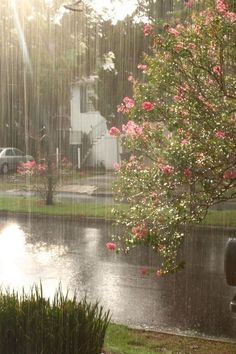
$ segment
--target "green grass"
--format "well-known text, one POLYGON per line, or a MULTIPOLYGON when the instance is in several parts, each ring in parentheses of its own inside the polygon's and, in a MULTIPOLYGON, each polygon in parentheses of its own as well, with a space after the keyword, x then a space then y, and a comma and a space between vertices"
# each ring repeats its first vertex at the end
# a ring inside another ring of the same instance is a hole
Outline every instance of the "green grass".
MULTIPOLYGON (((114 219, 114 215, 112 213, 112 209, 114 206, 117 208, 128 212, 129 208, 128 205, 122 204, 108 204, 96 202, 87 202, 65 201, 56 201, 54 205, 47 207, 43 201, 35 198, 17 197, 11 195, 7 197, 0 197, 0 212, 9 212, 30 213, 46 215, 73 216, 89 217, 110 219, 114 219)), ((206 218, 202 223, 202 225, 210 225, 236 227, 236 209, 234 210, 210 210, 206 218)))
MULTIPOLYGON (((114 205, 109 205, 102 203, 82 202, 59 202, 55 202, 55 204, 51 206, 46 206, 44 202, 35 198, 15 197, 9 196, 11 197, 0 197, 0 212, 15 212, 39 214, 48 215, 79 216, 101 218, 110 219, 114 218, 111 211, 114 205)), ((117 205, 118 208, 127 209, 128 211, 128 207, 124 205, 117 205)))
POLYGON ((204 225, 215 225, 229 227, 236 227, 236 210, 210 210, 206 218, 202 223, 204 225))
POLYGON ((125 326, 121 325, 110 324, 106 333, 105 342, 105 353, 114 354, 159 354, 163 353, 169 354, 176 353, 182 354, 187 353, 210 354, 221 354, 225 353, 230 354, 236 353, 236 344, 226 343, 218 341, 212 341, 182 336, 175 336, 175 335, 137 330, 133 330, 125 326))

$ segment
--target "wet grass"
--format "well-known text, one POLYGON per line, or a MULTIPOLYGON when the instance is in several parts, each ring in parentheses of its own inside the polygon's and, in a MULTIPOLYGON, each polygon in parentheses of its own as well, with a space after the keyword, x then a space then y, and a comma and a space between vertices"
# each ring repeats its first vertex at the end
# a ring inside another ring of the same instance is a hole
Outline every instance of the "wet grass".
MULTIPOLYGON (((130 206, 123 204, 107 204, 100 202, 80 202, 72 200, 73 201, 56 201, 54 205, 47 207, 43 201, 32 197, 28 198, 24 197, 14 197, 14 195, 10 195, 6 197, 0 197, 0 212, 12 212, 31 213, 47 215, 81 216, 85 217, 89 217, 110 219, 114 219, 114 215, 111 213, 114 206, 119 209, 124 210, 128 212, 130 206)), ((210 210, 206 218, 202 223, 202 225, 212 225, 230 227, 236 227, 236 209, 234 210, 210 210)))
MULTIPOLYGON (((103 203, 83 202, 65 201, 67 202, 56 202, 53 206, 48 206, 41 200, 35 198, 15 197, 12 196, 8 197, 0 197, 0 212, 9 212, 30 213, 48 215, 78 216, 100 218, 111 219, 115 217, 112 213, 112 209, 115 205, 108 205, 103 203)), ((117 205, 117 207, 122 209, 126 208, 128 211, 128 207, 124 205, 117 205)))
POLYGON ((215 225, 229 227, 236 227, 236 210, 210 210, 206 218, 202 223, 204 225, 215 225))
POLYGON ((153 332, 137 330, 132 330, 125 326, 111 324, 108 328, 105 340, 105 354, 159 354, 163 353, 170 354, 174 353, 183 354, 196 354, 194 353, 203 354, 231 354, 236 353, 236 344, 222 342, 175 335, 153 332))

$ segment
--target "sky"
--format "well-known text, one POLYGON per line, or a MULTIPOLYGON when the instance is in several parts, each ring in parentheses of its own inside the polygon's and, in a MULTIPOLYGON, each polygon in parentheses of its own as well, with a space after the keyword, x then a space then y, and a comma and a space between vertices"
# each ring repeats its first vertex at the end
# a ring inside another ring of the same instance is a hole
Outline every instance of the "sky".
POLYGON ((107 17, 104 19, 112 19, 114 23, 115 22, 122 20, 128 15, 131 15, 134 11, 137 5, 137 0, 88 0, 93 4, 93 8, 100 14, 105 14, 103 15, 107 17))

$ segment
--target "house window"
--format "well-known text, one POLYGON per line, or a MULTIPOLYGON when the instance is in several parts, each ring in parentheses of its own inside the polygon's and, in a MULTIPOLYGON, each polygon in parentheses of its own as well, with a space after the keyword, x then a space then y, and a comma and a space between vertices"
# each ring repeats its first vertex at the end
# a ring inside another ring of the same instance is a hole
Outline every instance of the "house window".
POLYGON ((81 86, 80 89, 80 109, 81 113, 91 112, 96 111, 96 96, 94 90, 95 89, 91 86, 81 86))

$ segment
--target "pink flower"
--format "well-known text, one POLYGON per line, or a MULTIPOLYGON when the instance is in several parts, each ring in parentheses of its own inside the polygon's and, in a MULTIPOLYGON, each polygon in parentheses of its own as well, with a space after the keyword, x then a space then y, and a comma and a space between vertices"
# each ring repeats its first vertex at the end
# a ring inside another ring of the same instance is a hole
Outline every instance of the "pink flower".
POLYGON ((215 135, 216 137, 222 139, 225 137, 225 132, 223 131, 219 131, 221 130, 217 131, 216 130, 215 135))
POLYGON ((107 244, 106 242, 106 246, 107 250, 111 250, 111 251, 116 249, 117 247, 117 245, 116 244, 112 242, 108 242, 107 244))
POLYGON ((114 127, 112 127, 111 129, 110 127, 109 134, 111 136, 118 136, 120 134, 120 130, 118 128, 114 127))
POLYGON ((212 70, 212 71, 218 75, 221 75, 222 73, 222 69, 220 65, 216 65, 218 66, 214 66, 212 70))
POLYGON ((141 63, 140 62, 137 66, 138 69, 142 71, 146 70, 147 66, 147 65, 141 63))
POLYGON ((145 111, 150 111, 154 109, 154 104, 148 101, 146 101, 141 104, 142 109, 147 110, 145 111))
POLYGON ((192 173, 191 173, 190 169, 187 168, 183 170, 185 171, 183 172, 185 177, 190 177, 192 173))
POLYGON ((194 28, 194 32, 198 35, 200 34, 200 26, 198 25, 194 25, 193 30, 194 28))
POLYGON ((162 273, 162 271, 161 270, 157 270, 156 273, 156 275, 159 279, 161 277, 162 273))
POLYGON ((135 103, 133 99, 128 97, 129 96, 127 96, 123 98, 123 101, 126 107, 127 108, 129 109, 134 107, 135 103))
POLYGON ((174 50, 178 53, 180 52, 180 50, 184 48, 184 47, 183 43, 178 43, 174 46, 174 50))
POLYGON ((128 121, 126 125, 124 123, 122 126, 122 132, 130 136, 138 136, 142 135, 144 127, 143 125, 138 125, 132 121, 130 121, 132 120, 128 121))
POLYGON ((189 49, 195 49, 196 47, 197 46, 193 43, 189 43, 188 46, 189 49))
POLYGON ((162 172, 166 174, 172 173, 174 169, 171 165, 167 164, 168 165, 163 165, 161 168, 162 172))
POLYGON ((206 79, 206 84, 211 86, 212 84, 213 86, 214 81, 212 79, 208 79, 207 81, 206 79))
POLYGON ((132 74, 129 74, 128 79, 127 77, 128 81, 132 82, 133 80, 134 82, 134 78, 132 74))
POLYGON ((174 97, 173 95, 173 99, 175 102, 179 102, 183 101, 183 97, 179 95, 175 95, 174 97))
POLYGON ((227 8, 225 4, 224 0, 217 0, 216 3, 216 7, 218 11, 219 12, 224 15, 227 11, 227 8))
POLYGON ((114 162, 114 168, 115 170, 119 170, 120 168, 120 164, 116 162, 115 164, 114 162))
POLYGON ((148 24, 144 24, 143 33, 144 31, 144 36, 149 36, 153 28, 152 25, 148 24))
POLYGON ((142 238, 145 234, 147 231, 147 229, 141 225, 136 225, 138 226, 132 227, 131 232, 133 234, 138 238, 142 238))
POLYGON ((236 173, 231 170, 229 170, 225 172, 223 176, 223 179, 235 179, 236 177, 236 173))
POLYGON ((126 113, 126 108, 124 104, 122 103, 119 105, 117 105, 117 112, 120 113, 126 113))
POLYGON ((185 7, 188 8, 192 8, 193 4, 193 0, 187 0, 189 1, 185 1, 185 7))
POLYGON ((181 142, 182 145, 186 145, 187 144, 187 140, 185 139, 184 138, 181 142))
POLYGON ((178 37, 180 34, 181 33, 172 27, 167 26, 166 29, 168 33, 176 37, 178 37))
POLYGON ((133 99, 128 97, 129 96, 127 96, 123 98, 123 102, 121 104, 117 106, 117 112, 120 113, 127 113, 131 110, 130 109, 134 107, 135 103, 133 99))

